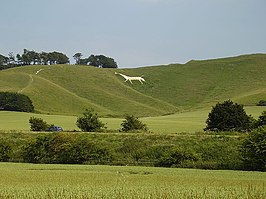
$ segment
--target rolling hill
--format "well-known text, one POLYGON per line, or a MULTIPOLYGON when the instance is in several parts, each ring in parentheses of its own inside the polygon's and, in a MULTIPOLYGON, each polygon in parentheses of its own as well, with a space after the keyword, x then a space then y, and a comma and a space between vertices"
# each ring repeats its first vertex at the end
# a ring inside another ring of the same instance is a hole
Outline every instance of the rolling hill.
POLYGON ((171 114, 177 112, 207 108, 228 98, 245 105, 255 105, 260 99, 266 99, 266 54, 255 54, 253 55, 244 55, 236 57, 209 60, 195 61, 191 61, 185 64, 174 64, 159 66, 145 67, 130 69, 104 69, 87 66, 67 65, 56 65, 50 66, 38 65, 26 66, 0 71, 0 91, 5 91, 20 92, 29 96, 32 100, 36 110, 41 113, 50 114, 75 115, 80 113, 86 108, 94 108, 101 116, 112 117, 118 117, 128 114, 133 114, 139 116, 155 116, 171 114), (132 85, 124 80, 121 76, 115 75, 116 71, 131 76, 139 76, 143 75, 146 81, 143 85, 136 81, 132 85), (37 74, 36 73, 39 69, 44 69, 37 74))

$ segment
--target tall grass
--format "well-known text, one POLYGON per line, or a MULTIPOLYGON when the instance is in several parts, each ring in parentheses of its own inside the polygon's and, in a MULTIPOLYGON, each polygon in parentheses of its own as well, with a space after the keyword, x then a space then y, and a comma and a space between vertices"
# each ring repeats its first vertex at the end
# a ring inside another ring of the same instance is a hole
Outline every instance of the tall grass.
POLYGON ((0 174, 1 178, 0 185, 0 198, 96 198, 139 198, 143 199, 150 198, 198 198, 202 199, 211 198, 255 198, 262 199, 266 197, 266 174, 254 172, 222 171, 192 170, 184 169, 169 169, 142 167, 121 167, 99 166, 81 166, 59 165, 44 165, 16 164, 0 163, 0 174))

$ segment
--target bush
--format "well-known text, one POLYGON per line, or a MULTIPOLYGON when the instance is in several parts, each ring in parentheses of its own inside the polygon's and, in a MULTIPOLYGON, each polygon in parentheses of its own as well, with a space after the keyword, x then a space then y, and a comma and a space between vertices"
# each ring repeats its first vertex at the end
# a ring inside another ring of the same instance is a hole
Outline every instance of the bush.
POLYGON ((47 124, 42 118, 38 118, 32 117, 29 119, 30 126, 30 130, 33 131, 44 131, 48 129, 51 125, 47 124))
POLYGON ((43 135, 37 137, 37 138, 30 141, 27 144, 24 148, 23 151, 23 158, 25 162, 36 163, 51 163, 52 161, 51 162, 52 157, 50 156, 49 151, 50 142, 52 134, 51 135, 47 135, 43 136, 43 135))
POLYGON ((244 168, 248 170, 253 170, 266 171, 266 129, 265 127, 263 128, 261 127, 256 130, 252 132, 249 133, 249 134, 244 140, 240 148, 240 150, 242 154, 244 164, 244 168))
POLYGON ((266 125, 266 111, 263 111, 261 115, 259 117, 259 121, 258 119, 259 126, 261 126, 266 125))
POLYGON ((54 133, 56 134, 51 134, 43 136, 44 135, 39 136, 35 139, 28 143, 26 147, 24 147, 24 153, 23 157, 25 162, 38 163, 48 163, 71 164, 82 164, 86 162, 93 164, 103 164, 112 160, 112 156, 110 152, 105 148, 101 146, 101 147, 94 143, 84 136, 80 135, 76 135, 63 133, 54 133))
POLYGON ((79 128, 83 131, 88 132, 98 132, 103 130, 104 127, 105 129, 105 124, 100 121, 98 116, 96 112, 95 114, 93 109, 86 109, 82 117, 78 117, 76 124, 78 128, 79 128))
POLYGON ((9 160, 10 158, 11 147, 5 142, 2 140, 0 140, 0 162, 5 162, 9 160))
POLYGON ((266 106, 266 100, 260 100, 257 105, 258 106, 266 106))
POLYGON ((189 161, 190 163, 191 161, 193 162, 198 160, 198 158, 195 152, 191 150, 187 150, 182 148, 174 147, 174 148, 169 151, 168 151, 161 157, 156 165, 156 166, 165 167, 178 167, 182 164, 184 164, 189 161))
POLYGON ((228 100, 221 103, 217 103, 212 109, 208 116, 208 118, 206 122, 207 126, 204 130, 217 131, 231 131, 233 130, 238 131, 244 131, 249 130, 250 126, 250 118, 246 113, 242 105, 236 104, 238 103, 234 103, 230 100, 228 100))
POLYGON ((147 125, 143 123, 136 117, 132 115, 127 115, 121 125, 122 127, 121 131, 136 131, 134 130, 148 131, 147 125))
POLYGON ((32 112, 34 111, 34 107, 29 97, 23 94, 14 93, 8 92, 0 92, 0 110, 16 111, 25 112, 32 112))

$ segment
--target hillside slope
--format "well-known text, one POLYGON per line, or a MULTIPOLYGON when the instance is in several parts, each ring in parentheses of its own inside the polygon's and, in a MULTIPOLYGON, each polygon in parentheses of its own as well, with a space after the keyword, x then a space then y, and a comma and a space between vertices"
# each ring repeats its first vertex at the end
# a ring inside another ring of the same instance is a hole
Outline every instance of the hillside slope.
POLYGON ((64 65, 42 66, 26 66, 0 71, 0 91, 7 91, 20 92, 29 96, 33 101, 36 110, 42 113, 75 115, 80 113, 86 108, 93 107, 100 115, 117 117, 126 114, 134 114, 140 116, 152 116, 170 114, 178 111, 209 107, 218 102, 229 98, 237 102, 247 105, 255 105, 260 99, 266 99, 266 54, 257 54, 255 55, 245 55, 237 57, 202 61, 191 61, 186 64, 175 64, 164 66, 158 66, 129 69, 101 69, 88 66, 64 65), (133 85, 126 81, 120 76, 115 75, 115 71, 132 76, 139 76, 143 75, 146 81, 143 85, 138 82, 133 82, 133 85), (44 69, 37 74, 36 73, 39 69, 44 69))

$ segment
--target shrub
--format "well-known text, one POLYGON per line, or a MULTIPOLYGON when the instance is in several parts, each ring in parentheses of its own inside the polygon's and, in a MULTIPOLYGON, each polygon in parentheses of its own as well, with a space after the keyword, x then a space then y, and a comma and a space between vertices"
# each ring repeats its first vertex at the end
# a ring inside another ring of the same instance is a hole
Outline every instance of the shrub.
POLYGON ((42 136, 39 136, 35 139, 30 140, 24 148, 23 151, 23 158, 25 162, 36 163, 51 163, 51 157, 49 153, 49 148, 51 137, 53 135, 44 135, 46 136, 40 135, 42 136))
POLYGON ((24 153, 23 157, 25 162, 38 163, 48 163, 71 164, 82 164, 86 162, 93 164, 103 164, 107 161, 109 163, 112 159, 112 154, 105 148, 94 143, 84 136, 80 135, 76 135, 63 133, 53 133, 55 134, 43 135, 39 136, 35 139, 28 143, 26 147, 24 147, 24 153))
POLYGON ((245 169, 249 170, 253 170, 266 171, 266 128, 261 127, 256 130, 252 132, 249 133, 249 134, 244 140, 240 148, 241 153, 243 158, 244 166, 245 169))
POLYGON ((250 127, 250 118, 246 113, 242 105, 236 104, 238 103, 234 103, 230 100, 228 100, 221 103, 217 103, 212 109, 208 116, 208 118, 206 122, 207 126, 204 130, 217 131, 233 131, 231 130, 240 131, 245 131, 249 129, 250 127))
POLYGON ((100 121, 98 116, 96 112, 95 114, 93 109, 86 109, 82 117, 78 117, 76 124, 78 128, 79 128, 83 131, 88 132, 98 132, 102 130, 105 128, 105 124, 100 121))
POLYGON ((45 122, 42 118, 38 118, 32 117, 29 120, 30 126, 30 130, 33 131, 43 131, 47 130, 47 129, 50 125, 45 122))
POLYGON ((2 140, 0 140, 0 162, 5 162, 9 160, 10 156, 11 148, 7 143, 2 140))
POLYGON ((147 125, 143 123, 136 117, 132 115, 127 115, 121 125, 122 127, 121 131, 133 131, 135 130, 148 131, 147 125))
POLYGON ((0 92, 0 110, 16 111, 25 112, 32 112, 34 111, 34 107, 29 97, 23 94, 14 93, 8 92, 0 92))
POLYGON ((266 106, 266 100, 260 100, 257 105, 258 106, 266 106))
POLYGON ((178 167, 186 162, 191 161, 193 162, 198 160, 198 158, 195 152, 191 150, 187 150, 182 148, 174 147, 174 148, 168 151, 161 157, 156 165, 156 166, 167 167, 178 167))
POLYGON ((259 126, 261 126, 266 125, 266 111, 263 111, 261 115, 259 117, 259 121, 258 119, 259 126))

